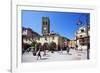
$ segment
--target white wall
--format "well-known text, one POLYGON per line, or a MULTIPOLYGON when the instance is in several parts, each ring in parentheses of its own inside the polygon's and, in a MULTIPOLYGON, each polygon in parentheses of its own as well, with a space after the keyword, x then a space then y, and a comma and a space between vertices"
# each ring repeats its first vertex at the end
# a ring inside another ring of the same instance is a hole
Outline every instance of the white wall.
MULTIPOLYGON (((10 48, 11 43, 10 45, 11 38, 10 40, 11 37, 10 34, 11 34, 10 31, 11 30, 10 23, 10 0, 0 0, 0 35, 1 33, 0 38, 0 73, 9 73, 10 65, 10 52, 11 54, 10 48)), ((99 2, 100 0, 33 0, 32 1, 34 1, 34 4, 39 2, 40 3, 45 3, 43 4, 49 3, 64 4, 72 4, 87 5, 93 5, 97 7, 98 8, 97 12, 98 10, 98 15, 97 15, 98 17, 96 18, 100 19, 100 2, 99 2)), ((77 68, 73 69, 70 68, 66 70, 64 69, 65 70, 61 70, 49 71, 50 72, 44 71, 43 73, 88 73, 86 72, 91 73, 100 73, 99 70, 100 72, 99 68, 100 70, 100 57, 98 57, 98 66, 94 68, 77 69, 75 69, 77 68)), ((98 46, 98 50, 98 55, 96 56, 100 56, 100 46, 97 45, 99 45, 100 43, 100 32, 99 34, 100 29, 100 20, 97 21, 99 21, 98 23, 99 25, 96 26, 98 31, 97 30, 97 34, 98 38, 95 39, 97 39, 97 43, 99 44, 95 45, 98 46)), ((36 73, 41 73, 43 72, 33 72, 36 73)), ((26 1, 30 1, 31 4, 31 0, 30 0, 26 0, 26 1)))

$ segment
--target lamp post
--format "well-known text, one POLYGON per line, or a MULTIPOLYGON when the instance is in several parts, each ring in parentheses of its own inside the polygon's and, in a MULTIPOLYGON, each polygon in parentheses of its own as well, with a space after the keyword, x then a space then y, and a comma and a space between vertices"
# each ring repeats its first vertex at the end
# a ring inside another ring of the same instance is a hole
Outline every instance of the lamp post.
MULTIPOLYGON (((87 59, 90 59, 89 55, 90 53, 90 49, 89 44, 90 46, 89 42, 89 38, 88 29, 89 24, 88 21, 88 14, 85 14, 86 22, 86 31, 87 41, 86 39, 87 43, 86 42, 87 46, 87 59)), ((79 17, 79 20, 77 24, 80 25, 82 24, 82 22, 79 17)))
POLYGON ((91 59, 89 57, 90 50, 89 43, 89 39, 88 28, 88 24, 89 26, 88 21, 88 15, 86 15, 86 28, 87 40, 87 59, 91 59))

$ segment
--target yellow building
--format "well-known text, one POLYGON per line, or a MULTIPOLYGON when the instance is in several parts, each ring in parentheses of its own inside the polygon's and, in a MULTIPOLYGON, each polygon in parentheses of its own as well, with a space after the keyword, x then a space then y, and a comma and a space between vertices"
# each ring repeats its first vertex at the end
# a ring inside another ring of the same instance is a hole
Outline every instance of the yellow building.
POLYGON ((58 34, 54 33, 50 33, 49 35, 45 36, 41 36, 40 38, 36 38, 36 42, 39 43, 41 43, 43 45, 45 43, 49 44, 48 45, 53 42, 56 44, 56 50, 58 50, 58 46, 62 47, 63 49, 64 45, 64 41, 69 39, 63 37, 58 34))
POLYGON ((69 43, 69 47, 74 48, 76 48, 76 40, 70 40, 69 43))

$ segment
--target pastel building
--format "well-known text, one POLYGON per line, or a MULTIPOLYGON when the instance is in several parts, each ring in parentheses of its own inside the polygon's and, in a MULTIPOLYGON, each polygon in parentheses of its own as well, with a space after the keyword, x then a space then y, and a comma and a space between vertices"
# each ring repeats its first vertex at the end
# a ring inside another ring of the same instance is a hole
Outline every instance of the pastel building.
POLYGON ((88 37, 87 35, 87 31, 85 26, 81 26, 83 27, 80 27, 78 31, 76 33, 76 41, 77 49, 80 50, 87 49, 87 43, 91 44, 90 43, 90 27, 88 27, 88 37))

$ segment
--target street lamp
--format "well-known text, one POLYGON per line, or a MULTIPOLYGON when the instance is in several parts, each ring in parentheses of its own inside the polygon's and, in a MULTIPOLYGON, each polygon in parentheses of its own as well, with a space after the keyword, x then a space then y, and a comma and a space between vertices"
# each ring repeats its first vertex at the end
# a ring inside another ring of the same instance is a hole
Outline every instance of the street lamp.
MULTIPOLYGON (((89 45, 89 40, 88 27, 89 26, 88 19, 88 14, 85 14, 86 22, 86 29, 87 41, 86 39, 87 43, 87 59, 90 59, 89 55, 90 51, 90 46, 89 48, 90 43, 89 45)), ((81 22, 80 17, 77 23, 78 25, 82 25, 82 20, 81 22)))
POLYGON ((89 57, 90 49, 89 44, 90 46, 89 41, 88 28, 88 24, 89 26, 88 21, 88 13, 86 16, 86 26, 87 38, 87 59, 91 59, 89 57))

